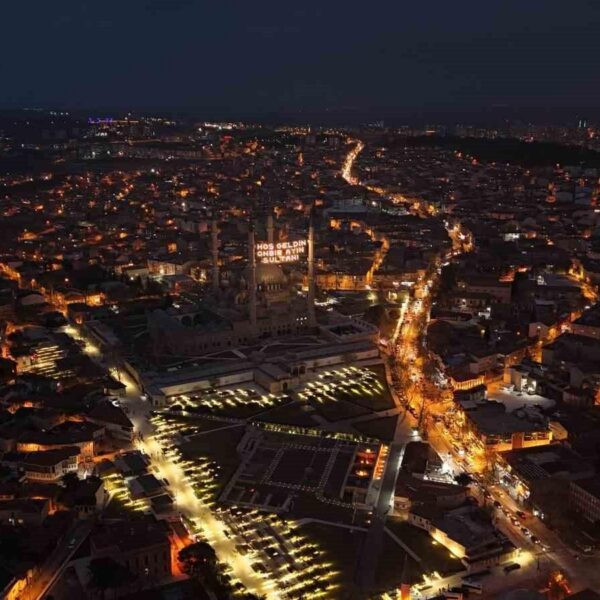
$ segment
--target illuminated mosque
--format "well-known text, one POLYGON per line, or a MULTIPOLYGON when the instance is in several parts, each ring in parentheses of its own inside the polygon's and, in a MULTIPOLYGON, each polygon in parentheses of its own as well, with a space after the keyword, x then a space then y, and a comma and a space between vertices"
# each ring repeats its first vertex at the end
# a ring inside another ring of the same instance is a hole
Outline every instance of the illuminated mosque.
POLYGON ((250 223, 247 248, 247 265, 236 281, 223 282, 220 271, 218 223, 213 220, 211 232, 212 282, 211 294, 200 304, 178 305, 162 310, 155 310, 149 315, 148 323, 153 355, 158 356, 170 355, 175 357, 200 356, 284 336, 314 333, 317 329, 315 305, 314 221, 311 213, 307 241, 275 242, 275 230, 272 214, 267 217, 267 242, 256 244, 254 224, 250 223), (308 291, 306 295, 302 294, 280 263, 297 261, 305 249, 307 253, 307 271, 308 291))
POLYGON ((144 350, 144 359, 129 365, 129 371, 157 406, 163 406, 180 395, 193 393, 197 390, 225 386, 242 385, 253 382, 272 393, 280 393, 294 388, 315 370, 343 364, 360 364, 365 361, 379 361, 378 328, 370 323, 340 314, 331 307, 320 311, 317 319, 315 307, 315 267, 313 218, 311 214, 307 241, 276 240, 272 216, 267 219, 267 241, 257 243, 252 222, 248 231, 247 256, 244 266, 238 269, 223 268, 220 261, 218 224, 213 221, 210 241, 212 280, 209 291, 200 303, 178 299, 169 308, 153 311, 147 317, 149 338, 144 350), (296 263, 306 251, 306 273, 293 269, 290 263, 296 263), (300 290, 303 281, 308 283, 306 293, 300 290))

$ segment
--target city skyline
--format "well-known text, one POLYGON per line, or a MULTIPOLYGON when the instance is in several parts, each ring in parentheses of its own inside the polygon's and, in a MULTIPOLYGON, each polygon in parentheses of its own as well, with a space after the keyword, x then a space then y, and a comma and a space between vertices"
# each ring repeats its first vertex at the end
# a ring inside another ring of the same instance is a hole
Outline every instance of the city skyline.
POLYGON ((185 600, 522 600, 600 600, 600 202, 600 80, 595 76, 600 47, 600 4, 591 0, 373 2, 315 2, 156 0, 44 2, 32 0, 4 6, 0 69, 0 594, 4 600, 72 600, 174 598, 185 600))

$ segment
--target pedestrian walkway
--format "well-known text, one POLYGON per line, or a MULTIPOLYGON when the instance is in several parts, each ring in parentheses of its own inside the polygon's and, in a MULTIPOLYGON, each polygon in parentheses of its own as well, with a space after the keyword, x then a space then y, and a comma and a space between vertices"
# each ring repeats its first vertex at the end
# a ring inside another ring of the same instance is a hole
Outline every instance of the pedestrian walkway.
POLYGON ((422 563, 422 559, 414 552, 398 537, 390 530, 386 527, 384 530, 398 545, 402 547, 405 552, 411 556, 411 558, 420 564, 422 563))

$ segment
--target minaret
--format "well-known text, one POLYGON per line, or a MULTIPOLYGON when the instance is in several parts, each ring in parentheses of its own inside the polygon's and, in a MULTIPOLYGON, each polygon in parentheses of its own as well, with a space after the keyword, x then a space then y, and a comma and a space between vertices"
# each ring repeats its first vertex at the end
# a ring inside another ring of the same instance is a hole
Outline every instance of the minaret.
POLYGON ((314 259, 314 205, 310 213, 308 240, 308 296, 307 300, 308 304, 308 312, 309 326, 313 327, 317 326, 315 310, 315 282, 314 259))
POLYGON ((407 582, 409 581, 408 575, 407 564, 407 559, 408 555, 405 553, 403 564, 400 591, 400 600, 410 600, 411 596, 411 584, 407 582))
POLYGON ((273 244, 274 242, 274 222, 272 213, 269 213, 267 217, 267 240, 269 244, 273 244))
POLYGON ((218 262, 219 258, 218 245, 219 244, 218 237, 218 227, 217 220, 213 218, 212 222, 211 237, 212 259, 212 288, 215 293, 219 290, 219 266, 218 262))
POLYGON ((256 328, 257 322, 256 274, 255 238, 254 227, 253 223, 251 221, 249 229, 249 239, 248 243, 249 261, 250 269, 248 286, 249 298, 249 310, 250 322, 253 328, 256 328))

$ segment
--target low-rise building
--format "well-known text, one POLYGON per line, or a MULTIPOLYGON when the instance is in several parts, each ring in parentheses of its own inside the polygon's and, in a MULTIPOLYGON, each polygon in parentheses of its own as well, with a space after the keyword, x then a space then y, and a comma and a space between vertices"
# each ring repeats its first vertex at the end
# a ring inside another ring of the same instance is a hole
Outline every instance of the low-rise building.
POLYGON ((128 441, 133 439, 134 426, 123 410, 123 409, 109 401, 104 401, 97 404, 91 409, 87 415, 88 420, 99 425, 103 426, 108 434, 117 439, 128 441))
POLYGON ((164 494, 165 491, 163 483, 150 473, 146 473, 130 480, 127 483, 132 497, 136 499, 147 498, 152 498, 164 494))
POLYGON ((570 506, 573 510, 581 515, 586 519, 594 523, 600 520, 600 477, 596 476, 591 478, 570 482, 569 494, 570 506))
POLYGON ((63 504, 76 511, 80 518, 86 518, 96 513, 104 508, 108 502, 109 496, 101 479, 93 476, 79 481, 73 486, 67 489, 62 499, 63 504))
POLYGON ((532 411, 518 410, 507 412, 505 407, 502 403, 490 401, 476 402, 465 401, 458 403, 461 408, 467 432, 474 436, 485 449, 498 452, 516 449, 549 444, 552 436, 547 420, 532 411))
POLYGON ((9 500, 0 500, 0 523, 8 523, 14 525, 22 524, 29 525, 41 525, 48 515, 49 511, 49 501, 46 499, 13 499, 9 500))
POLYGON ((571 330, 574 334, 589 337, 600 341, 600 302, 587 310, 577 319, 571 324, 571 330))
POLYGON ((114 462, 115 468, 126 477, 138 476, 146 472, 149 465, 149 461, 146 455, 139 451, 131 451, 122 454, 117 457, 114 462))
POLYGON ((479 388, 485 384, 485 378, 484 374, 475 374, 471 371, 461 368, 456 369, 449 369, 448 374, 449 380, 453 390, 462 391, 470 390, 474 388, 479 388))
POLYGON ((436 512, 428 508, 421 512, 417 509, 411 511, 409 523, 426 530, 435 541, 443 545, 454 555, 461 559, 468 571, 474 571, 492 566, 511 559, 515 554, 515 548, 509 540, 493 526, 487 514, 483 513, 479 507, 465 506, 444 513, 436 512))
POLYGON ((133 574, 138 576, 142 580, 146 578, 161 579, 172 575, 171 549, 167 526, 163 523, 147 519, 137 521, 128 521, 106 524, 96 529, 90 537, 90 548, 92 557, 100 557, 109 556, 123 565, 133 574))
POLYGON ((1 462, 24 472, 26 478, 31 481, 41 481, 49 483, 55 483, 60 481, 64 475, 77 471, 80 452, 79 448, 74 446, 50 450, 21 453, 11 453, 4 456, 1 462))
POLYGON ((555 444, 547 446, 528 448, 499 453, 495 465, 500 481, 512 497, 522 502, 528 500, 540 481, 556 478, 565 481, 574 481, 591 477, 594 473, 593 464, 585 460, 578 454, 566 446, 555 444))
POLYGON ((578 362, 584 359, 598 361, 600 360, 600 340, 593 337, 571 333, 564 333, 551 343, 542 348, 542 363, 545 365, 553 365, 561 362, 578 362))
POLYGON ((457 508, 465 502, 467 495, 467 487, 455 484, 423 479, 402 472, 398 475, 394 495, 394 512, 401 514, 418 508, 431 507, 450 509, 457 508))
POLYGON ((17 450, 23 452, 34 452, 76 446, 80 451, 78 458, 79 462, 91 461, 95 453, 95 445, 104 435, 104 428, 93 423, 78 421, 67 421, 47 431, 33 431, 22 434, 17 443, 17 450))
POLYGON ((500 281, 492 277, 478 276, 476 277, 471 277, 465 281, 464 288, 468 294, 469 293, 484 294, 495 299, 497 301, 503 303, 509 303, 511 299, 511 283, 500 281))

